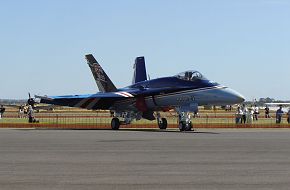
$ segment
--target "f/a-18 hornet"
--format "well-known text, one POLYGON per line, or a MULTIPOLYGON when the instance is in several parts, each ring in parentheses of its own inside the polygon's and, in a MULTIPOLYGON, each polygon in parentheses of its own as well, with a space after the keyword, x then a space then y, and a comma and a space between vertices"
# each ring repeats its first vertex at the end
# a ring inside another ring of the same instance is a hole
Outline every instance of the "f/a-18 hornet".
POLYGON ((132 85, 122 88, 117 89, 100 65, 93 56, 90 54, 85 56, 88 64, 92 72, 100 92, 95 94, 77 95, 53 96, 35 96, 40 99, 41 103, 51 104, 63 106, 76 107, 92 110, 109 110, 112 114, 111 126, 113 130, 119 129, 120 125, 130 124, 134 119, 139 120, 143 118, 149 120, 155 120, 157 116, 157 122, 160 129, 167 129, 167 122, 166 118, 161 118, 160 112, 165 112, 173 109, 179 114, 179 129, 184 132, 192 129, 189 112, 198 112, 198 106, 209 105, 228 105, 240 103, 244 101, 244 97, 236 91, 209 80, 203 76, 200 72, 191 70, 180 73, 174 76, 160 78, 148 80, 147 77, 144 57, 138 57, 135 59, 133 80, 132 85))

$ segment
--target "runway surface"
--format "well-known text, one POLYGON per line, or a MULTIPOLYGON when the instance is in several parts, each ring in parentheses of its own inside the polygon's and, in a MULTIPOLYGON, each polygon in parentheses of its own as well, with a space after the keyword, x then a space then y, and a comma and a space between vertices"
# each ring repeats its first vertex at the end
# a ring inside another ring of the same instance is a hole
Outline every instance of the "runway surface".
POLYGON ((200 129, 196 132, 182 133, 176 131, 166 132, 161 132, 153 130, 122 130, 118 131, 104 130, 56 130, 0 129, 0 190, 13 189, 29 190, 62 189, 74 190, 87 189, 172 189, 260 189, 289 189, 290 185, 290 129, 200 129))

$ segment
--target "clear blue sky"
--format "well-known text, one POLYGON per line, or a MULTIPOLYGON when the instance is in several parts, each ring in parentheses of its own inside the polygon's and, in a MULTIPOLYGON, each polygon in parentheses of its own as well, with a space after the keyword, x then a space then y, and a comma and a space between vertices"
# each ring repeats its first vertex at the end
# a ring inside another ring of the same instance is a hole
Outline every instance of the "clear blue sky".
POLYGON ((225 1, 193 0, 145 0, 141 1, 133 0, 105 0, 101 1, 93 0, 48 0, 28 0, 24 1, 16 0, 2 0, 0 4, 0 69, 1 73, 0 86, 0 98, 26 98, 29 91, 33 94, 47 95, 82 94, 98 92, 94 80, 84 58, 85 53, 93 53, 117 87, 122 87, 131 83, 133 62, 136 56, 145 56, 148 74, 153 78, 172 75, 190 69, 198 70, 208 78, 230 87, 240 92, 249 100, 261 97, 271 97, 284 100, 290 99, 290 90, 289 86, 290 76, 290 0, 229 0, 225 1))

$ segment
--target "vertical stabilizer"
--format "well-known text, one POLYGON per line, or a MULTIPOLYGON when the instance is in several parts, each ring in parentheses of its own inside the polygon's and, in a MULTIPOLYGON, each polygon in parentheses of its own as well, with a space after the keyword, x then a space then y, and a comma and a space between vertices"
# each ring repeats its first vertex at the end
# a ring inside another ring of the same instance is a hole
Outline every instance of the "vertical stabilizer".
POLYGON ((138 82, 145 81, 147 80, 147 76, 146 71, 145 61, 144 57, 138 57, 135 59, 135 63, 133 69, 134 67, 134 73, 133 77, 132 84, 134 84, 138 82))
POLYGON ((92 54, 87 54, 89 55, 85 55, 87 62, 91 70, 95 80, 100 92, 112 92, 117 90, 115 86, 102 68, 93 56, 92 54))

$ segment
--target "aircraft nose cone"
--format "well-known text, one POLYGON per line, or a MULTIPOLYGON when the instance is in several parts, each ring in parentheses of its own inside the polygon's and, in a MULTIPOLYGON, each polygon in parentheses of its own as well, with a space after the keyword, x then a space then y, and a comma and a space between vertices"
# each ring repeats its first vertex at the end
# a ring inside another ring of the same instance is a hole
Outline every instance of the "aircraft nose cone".
POLYGON ((228 95, 228 99, 231 103, 235 104, 239 104, 245 101, 245 100, 244 96, 237 92, 232 89, 228 88, 227 87, 226 91, 228 95))
POLYGON ((241 97, 238 97, 240 102, 241 102, 241 103, 245 101, 245 98, 243 96, 239 96, 241 97))

